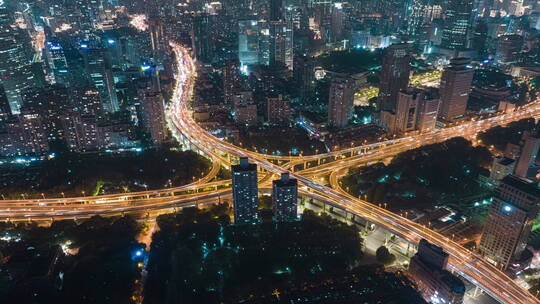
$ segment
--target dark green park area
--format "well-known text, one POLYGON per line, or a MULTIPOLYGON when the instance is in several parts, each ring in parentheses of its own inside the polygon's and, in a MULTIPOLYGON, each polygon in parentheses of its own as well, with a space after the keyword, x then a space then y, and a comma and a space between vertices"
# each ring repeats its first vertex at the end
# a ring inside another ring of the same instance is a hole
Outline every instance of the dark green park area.
POLYGON ((143 259, 136 256, 137 251, 144 252, 145 245, 137 242, 136 237, 144 227, 131 217, 104 218, 97 216, 78 223, 71 221, 56 221, 49 227, 39 227, 33 224, 22 224, 16 225, 0 223, 0 303, 11 304, 66 304, 70 303, 87 304, 101 303, 106 304, 122 304, 132 303, 130 298, 140 292, 141 271, 138 264, 143 259), (64 254, 61 245, 71 249, 70 253, 64 254))
POLYGON ((380 303, 401 303, 391 301, 407 299, 407 303, 424 303, 405 278, 397 274, 384 272, 382 266, 365 266, 358 268, 357 264, 362 257, 362 240, 357 229, 337 221, 326 215, 319 216, 310 211, 305 211, 300 221, 285 223, 264 223, 256 225, 236 226, 229 224, 228 207, 221 205, 208 210, 186 209, 180 213, 160 216, 157 221, 160 230, 154 234, 148 266, 148 277, 144 293, 144 304, 192 303, 291 303, 287 300, 300 295, 309 298, 330 294, 326 301, 314 301, 309 303, 355 303, 359 302, 380 303), (279 292, 279 301, 274 295, 279 292))
POLYGON ((361 49, 350 49, 352 50, 338 51, 334 51, 327 53, 325 53, 317 57, 317 63, 326 70, 341 73, 355 74, 375 69, 381 65, 382 57, 382 50, 376 50, 373 51, 361 49))
POLYGON ((146 150, 142 152, 133 152, 117 154, 111 153, 87 154, 75 154, 67 153, 57 155, 54 159, 27 164, 4 164, 0 166, 0 193, 7 199, 34 198, 89 195, 107 194, 156 189, 187 184, 204 175, 210 170, 211 165, 209 161, 196 153, 189 151, 184 152, 168 147, 155 150, 146 150))
POLYGON ((477 181, 478 175, 492 164, 492 156, 488 149, 482 146, 475 147, 468 141, 462 138, 454 138, 441 143, 430 145, 400 153, 387 164, 379 163, 370 166, 351 169, 348 175, 341 180, 343 188, 356 196, 360 196, 376 204, 382 204, 387 203, 389 208, 397 212, 414 208, 422 209, 442 204, 464 201, 468 198, 477 196, 487 192, 477 181))
POLYGON ((512 122, 505 126, 498 126, 481 133, 478 136, 479 141, 480 139, 483 145, 490 147, 500 153, 504 152, 508 143, 519 144, 524 132, 531 130, 538 126, 533 118, 528 118, 516 122, 512 122))

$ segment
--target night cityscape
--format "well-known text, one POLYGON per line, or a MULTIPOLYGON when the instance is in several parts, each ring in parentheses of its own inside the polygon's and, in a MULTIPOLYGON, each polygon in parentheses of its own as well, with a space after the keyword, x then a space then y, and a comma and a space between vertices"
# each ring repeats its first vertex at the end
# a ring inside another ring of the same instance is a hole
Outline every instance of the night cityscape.
POLYGON ((27 304, 449 304, 540 304, 540 157, 540 14, 540 0, 0 0, 0 303, 27 304))

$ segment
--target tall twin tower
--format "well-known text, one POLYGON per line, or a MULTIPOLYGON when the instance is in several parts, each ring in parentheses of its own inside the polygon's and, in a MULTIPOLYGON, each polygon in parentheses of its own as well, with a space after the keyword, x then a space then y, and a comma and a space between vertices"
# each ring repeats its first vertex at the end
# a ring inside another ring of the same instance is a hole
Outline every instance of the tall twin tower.
MULTIPOLYGON (((241 158, 239 165, 232 165, 233 198, 234 208, 234 220, 235 224, 255 224, 260 222, 258 192, 258 182, 257 165, 248 162, 248 158, 241 158)), ((292 221, 297 219, 298 183, 296 179, 290 177, 288 173, 283 173, 280 179, 273 181, 272 194, 272 200, 274 220, 279 222, 288 221, 292 221)))

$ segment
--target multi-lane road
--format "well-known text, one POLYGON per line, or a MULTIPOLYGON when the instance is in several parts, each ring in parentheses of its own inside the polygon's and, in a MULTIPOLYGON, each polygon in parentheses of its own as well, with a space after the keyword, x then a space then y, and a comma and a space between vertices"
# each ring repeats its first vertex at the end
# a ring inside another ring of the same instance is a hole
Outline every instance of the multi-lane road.
POLYGON ((185 48, 177 44, 173 46, 177 61, 176 85, 171 105, 168 110, 168 124, 175 134, 212 160, 214 165, 209 175, 196 183, 176 188, 92 197, 63 198, 36 200, 0 201, 0 219, 8 220, 44 220, 87 217, 97 214, 151 213, 161 210, 167 211, 191 205, 213 203, 230 196, 229 181, 209 182, 217 173, 221 165, 228 166, 239 157, 248 157, 255 163, 266 170, 267 174, 260 181, 264 188, 274 175, 301 166, 302 168, 291 174, 305 186, 304 194, 326 202, 336 207, 364 218, 413 243, 423 238, 441 247, 450 254, 450 267, 483 289, 492 296, 502 303, 530 304, 540 302, 528 292, 521 288, 503 273, 460 245, 437 233, 384 209, 353 197, 343 191, 322 185, 309 177, 326 174, 357 164, 381 160, 407 150, 431 143, 440 142, 456 136, 473 137, 479 132, 495 126, 528 117, 540 116, 540 102, 534 102, 522 107, 517 111, 434 131, 357 147, 310 156, 283 156, 267 155, 249 151, 238 147, 214 137, 194 121, 190 107, 197 70, 196 65, 185 48), (200 189, 212 190, 197 194, 200 189))

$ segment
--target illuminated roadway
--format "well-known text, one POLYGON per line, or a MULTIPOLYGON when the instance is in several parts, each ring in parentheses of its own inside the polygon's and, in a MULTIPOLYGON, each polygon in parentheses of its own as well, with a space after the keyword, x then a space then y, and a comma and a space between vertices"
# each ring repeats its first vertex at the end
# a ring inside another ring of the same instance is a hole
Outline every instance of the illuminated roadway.
POLYGON ((522 107, 517 111, 438 130, 424 134, 413 135, 393 140, 310 156, 279 156, 256 153, 238 147, 214 137, 196 123, 189 108, 196 76, 196 67, 187 50, 178 45, 172 45, 177 57, 176 86, 171 105, 168 110, 169 126, 181 142, 188 142, 192 148, 212 159, 214 163, 211 173, 196 183, 176 188, 92 197, 0 201, 0 218, 6 220, 44 220, 86 217, 97 214, 147 213, 157 210, 169 210, 197 204, 213 203, 222 198, 230 197, 229 181, 220 181, 208 183, 217 173, 221 165, 227 167, 239 157, 246 156, 268 172, 261 180, 261 188, 265 187, 273 175, 290 170, 296 171, 291 175, 301 182, 304 195, 320 200, 361 217, 388 230, 412 243, 417 243, 423 238, 443 248, 450 256, 450 269, 459 273, 502 303, 531 304, 540 302, 527 291, 521 288, 503 273, 474 254, 446 237, 382 208, 356 198, 339 189, 331 189, 305 176, 324 174, 357 164, 384 159, 398 153, 424 145, 443 141, 456 136, 473 137, 480 131, 523 118, 539 116, 540 112, 540 103, 534 102, 522 107), (201 193, 193 193, 205 188, 213 191, 201 193), (299 171, 295 166, 302 166, 299 171))

